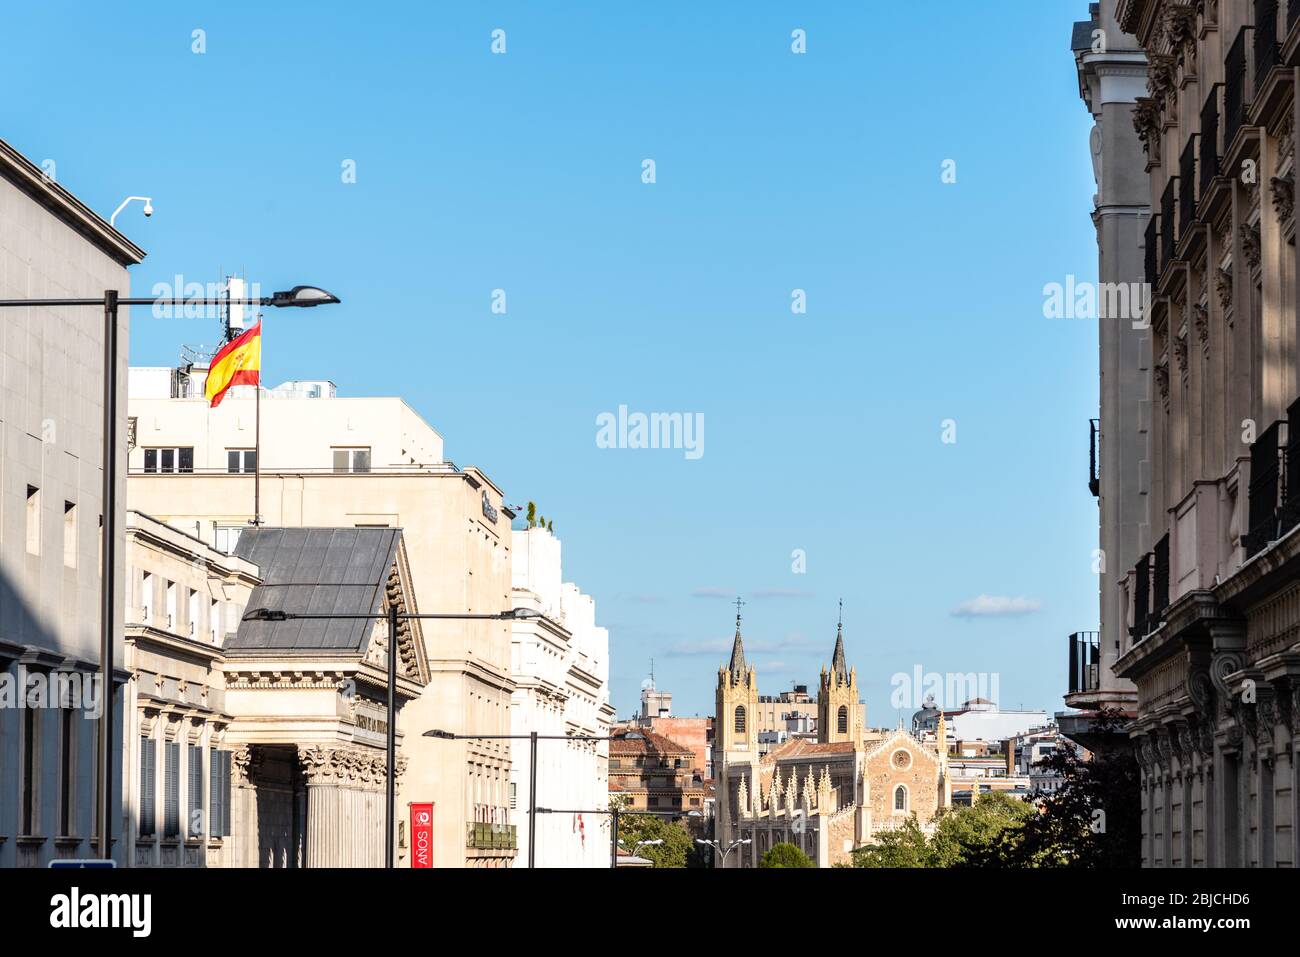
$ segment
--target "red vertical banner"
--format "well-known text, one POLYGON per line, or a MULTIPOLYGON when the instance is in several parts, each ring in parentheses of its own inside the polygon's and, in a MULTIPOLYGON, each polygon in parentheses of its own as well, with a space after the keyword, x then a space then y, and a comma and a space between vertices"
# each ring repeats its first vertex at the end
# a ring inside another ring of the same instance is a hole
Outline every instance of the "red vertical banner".
POLYGON ((410 804, 411 835, 411 845, 412 849, 411 868, 432 868, 432 810, 434 805, 430 803, 410 804))

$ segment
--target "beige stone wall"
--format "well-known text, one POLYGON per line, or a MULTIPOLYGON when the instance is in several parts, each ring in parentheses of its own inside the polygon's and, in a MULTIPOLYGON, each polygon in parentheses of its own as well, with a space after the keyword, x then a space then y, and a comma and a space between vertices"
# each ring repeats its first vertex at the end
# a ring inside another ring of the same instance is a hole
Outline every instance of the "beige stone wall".
POLYGON ((868 784, 868 806, 874 831, 896 826, 914 812, 920 824, 928 824, 934 817, 940 805, 940 769, 936 754, 906 734, 894 733, 866 757, 866 777, 868 784), (906 811, 898 812, 894 810, 895 790, 900 785, 906 787, 908 797, 906 811), (894 757, 899 752, 907 755, 908 765, 901 768, 894 757))
MULTIPOLYGON (((402 527, 418 611, 442 613, 494 613, 512 607, 509 518, 502 510, 502 493, 476 470, 419 473, 375 471, 367 474, 275 473, 262 475, 262 519, 267 526, 326 527, 380 524, 402 527), (481 498, 484 491, 499 514, 494 524, 483 513, 481 498)), ((434 802, 434 865, 507 864, 514 852, 495 850, 466 851, 466 832, 477 808, 508 808, 509 741, 448 741, 420 737, 424 731, 436 728, 457 733, 508 734, 511 692, 509 623, 480 621, 426 621, 423 628, 431 679, 422 696, 404 707, 398 722, 409 764, 398 797, 398 820, 408 820, 408 802, 434 802)), ((252 476, 223 474, 146 475, 133 472, 129 499, 158 517, 210 537, 214 523, 240 524, 252 516, 252 476)), ((398 866, 407 864, 407 848, 399 846, 398 866)))

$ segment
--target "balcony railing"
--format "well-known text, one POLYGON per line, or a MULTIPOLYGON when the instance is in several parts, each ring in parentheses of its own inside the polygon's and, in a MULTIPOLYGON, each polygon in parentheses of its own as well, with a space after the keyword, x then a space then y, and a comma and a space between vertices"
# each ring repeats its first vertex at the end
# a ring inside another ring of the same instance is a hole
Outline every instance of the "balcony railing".
MULTIPOLYGON (((1201 112, 1201 123, 1199 147, 1200 155, 1200 196, 1204 196, 1212 179, 1220 173, 1220 149, 1218 141, 1220 84, 1215 84, 1210 91, 1201 112)), ((1300 0, 1293 1, 1300 4, 1300 0)))
POLYGON ((1280 63, 1280 45, 1278 35, 1279 0, 1254 0, 1255 21, 1254 42, 1255 77, 1255 90, 1260 92, 1270 70, 1280 63))
POLYGON ((1151 620, 1149 624, 1152 629, 1162 620, 1169 603, 1170 568, 1169 563, 1169 548, 1170 538, 1167 532, 1156 544, 1153 551, 1152 572, 1151 620))
POLYGON ((467 823, 466 848, 485 850, 512 850, 517 849, 516 825, 496 824, 472 821, 467 823))
POLYGON ((1099 689, 1100 674, 1099 633, 1095 631, 1077 632, 1069 636, 1069 694, 1095 691, 1099 689))
POLYGON ((1144 255, 1145 278, 1148 286, 1154 289, 1159 279, 1158 253, 1159 233, 1159 215, 1151 215, 1145 230, 1144 255))
POLYGON ((1161 199, 1161 252, 1160 269, 1161 273, 1173 261, 1176 242, 1175 220, 1177 177, 1171 177, 1167 182, 1161 199))
POLYGON ((1196 149, 1196 136, 1189 137, 1180 158, 1179 173, 1179 216, 1180 232, 1185 233, 1195 218, 1196 212, 1195 179, 1196 149))
POLYGON ((1133 624, 1130 629, 1130 636, 1135 643, 1145 638, 1150 631, 1150 601, 1151 597, 1150 578, 1151 553, 1146 553, 1139 560, 1135 567, 1135 581, 1133 594, 1131 599, 1133 607, 1133 624))
POLYGON ((1244 542, 1247 558, 1253 556, 1278 537, 1280 511, 1283 506, 1284 476, 1283 444, 1287 422, 1281 419, 1263 431, 1251 447, 1251 479, 1249 488, 1248 515, 1249 528, 1244 542))
MULTIPOLYGON (((1283 465, 1284 471, 1283 499, 1279 515, 1279 536, 1285 534, 1300 524, 1300 428, 1292 429, 1288 428, 1288 434, 1283 465)), ((1300 422, 1300 398, 1288 408, 1288 422, 1300 422)))
POLYGON ((1099 497, 1099 457, 1100 431, 1098 419, 1089 419, 1089 479, 1088 484, 1091 494, 1095 497, 1099 497))
POLYGON ((1223 140, 1225 152, 1235 137, 1239 128, 1245 123, 1248 102, 1246 97, 1247 67, 1246 33, 1252 27, 1246 26, 1241 28, 1225 59, 1224 100, 1224 131, 1223 140))

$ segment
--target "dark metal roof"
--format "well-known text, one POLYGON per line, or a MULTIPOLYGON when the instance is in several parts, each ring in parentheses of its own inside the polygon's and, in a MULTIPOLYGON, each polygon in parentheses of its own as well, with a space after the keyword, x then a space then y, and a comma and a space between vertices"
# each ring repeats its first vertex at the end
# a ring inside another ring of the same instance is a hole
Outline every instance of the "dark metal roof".
POLYGON ((1087 51, 1093 46, 1093 32, 1096 27, 1094 20, 1078 21, 1073 23, 1071 46, 1071 50, 1075 52, 1087 51))
MULTIPOLYGON (((253 591, 247 607, 317 614, 375 614, 382 610, 383 597, 401 533, 399 528, 249 528, 241 534, 234 554, 257 565, 263 581, 253 591)), ((330 621, 311 619, 279 622, 242 621, 236 634, 227 641, 225 650, 246 653, 294 653, 363 652, 374 622, 360 619, 330 621)))

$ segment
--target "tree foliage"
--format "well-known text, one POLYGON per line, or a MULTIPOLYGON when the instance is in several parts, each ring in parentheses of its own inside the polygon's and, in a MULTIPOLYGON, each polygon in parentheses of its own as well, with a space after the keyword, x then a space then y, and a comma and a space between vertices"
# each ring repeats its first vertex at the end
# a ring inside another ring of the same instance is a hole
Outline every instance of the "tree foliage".
MULTIPOLYGON (((624 810, 619 817, 619 839, 623 850, 652 861, 655 868, 685 868, 697 859, 694 842, 682 824, 655 815, 631 813, 624 810), (663 844, 638 846, 641 841, 662 840, 663 844)), ((614 799, 611 804, 618 803, 619 799, 614 799)))
POLYGON ((810 868, 815 867, 812 859, 793 843, 783 842, 776 844, 765 853, 759 863, 759 868, 810 868))

